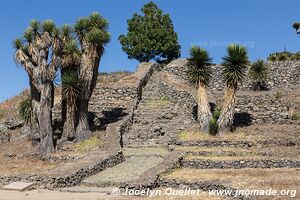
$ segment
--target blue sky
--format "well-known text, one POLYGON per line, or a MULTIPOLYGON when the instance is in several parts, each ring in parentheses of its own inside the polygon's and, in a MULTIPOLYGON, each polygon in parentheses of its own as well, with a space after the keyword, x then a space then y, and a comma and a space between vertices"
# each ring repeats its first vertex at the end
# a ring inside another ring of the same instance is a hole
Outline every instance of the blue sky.
MULTIPOLYGON (((300 21, 300 16, 299 12, 300 4, 300 0, 249 0, 245 1, 237 0, 218 1, 214 0, 154 0, 163 11, 170 14, 182 48, 182 58, 188 57, 188 49, 193 44, 198 44, 207 49, 210 53, 215 63, 221 62, 221 58, 225 53, 227 44, 234 42, 241 43, 248 47, 250 59, 265 58, 272 52, 281 51, 286 47, 287 50, 294 52, 300 50, 300 37, 297 36, 291 26, 294 21, 300 21)), ((141 6, 150 1, 140 0, 53 0, 48 1, 32 0, 10 0, 1 2, 0 23, 1 23, 0 38, 0 102, 17 94, 28 87, 28 78, 22 68, 15 65, 13 58, 14 51, 12 47, 12 40, 22 34, 25 29, 28 25, 31 19, 51 19, 55 21, 57 25, 61 25, 65 23, 74 23, 76 18, 89 15, 93 11, 97 11, 110 20, 110 31, 112 35, 112 40, 108 46, 100 64, 100 71, 107 72, 122 70, 134 71, 138 63, 134 60, 128 60, 126 55, 121 49, 118 39, 119 34, 126 33, 127 24, 126 20, 130 18, 136 12, 140 12, 141 6)))

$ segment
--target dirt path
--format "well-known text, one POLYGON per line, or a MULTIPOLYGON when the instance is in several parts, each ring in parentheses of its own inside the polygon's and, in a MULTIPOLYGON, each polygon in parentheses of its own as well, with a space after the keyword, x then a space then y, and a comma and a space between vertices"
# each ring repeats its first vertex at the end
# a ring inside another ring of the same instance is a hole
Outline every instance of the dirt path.
POLYGON ((112 199, 109 196, 104 193, 90 192, 92 193, 82 193, 62 192, 58 191, 42 190, 36 190, 21 192, 16 191, 12 191, 0 190, 0 200, 93 200, 112 199))

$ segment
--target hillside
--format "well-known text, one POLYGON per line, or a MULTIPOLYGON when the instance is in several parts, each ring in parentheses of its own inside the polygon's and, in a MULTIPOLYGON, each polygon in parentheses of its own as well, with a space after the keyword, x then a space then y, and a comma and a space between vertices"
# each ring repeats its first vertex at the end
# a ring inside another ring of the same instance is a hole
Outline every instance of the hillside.
MULTIPOLYGON (((95 136, 86 141, 79 143, 70 143, 59 146, 56 153, 42 158, 31 145, 23 131, 27 126, 17 127, 12 130, 16 137, 11 137, 11 142, 3 142, 1 146, 0 165, 1 172, 0 180, 3 185, 15 180, 23 180, 35 182, 35 187, 52 189, 59 188, 68 192, 86 192, 100 189, 107 190, 111 187, 117 187, 123 190, 128 187, 137 189, 146 188, 196 188, 202 191, 205 199, 215 199, 206 193, 212 189, 232 189, 265 188, 270 185, 279 191, 293 184, 298 189, 300 160, 299 155, 300 117, 300 75, 296 73, 300 66, 300 62, 282 62, 268 63, 272 73, 268 80, 268 91, 252 91, 249 78, 245 80, 239 87, 235 111, 235 131, 219 136, 212 136, 199 131, 196 113, 197 106, 196 91, 188 82, 186 72, 186 59, 178 59, 163 67, 154 63, 141 63, 135 73, 115 73, 99 76, 98 82, 90 103, 90 111, 93 117, 93 129, 95 136), (34 163, 34 167, 29 167, 34 163)), ((208 90, 210 104, 216 107, 221 105, 225 87, 220 78, 219 65, 214 65, 213 70, 213 79, 208 90)), ((15 104, 24 94, 2 103, 1 107, 15 104)), ((59 98, 58 97, 53 112, 56 119, 60 119, 59 98)), ((237 199, 247 199, 246 195, 241 195, 237 199)), ((228 196, 221 195, 219 199, 228 199, 228 196)))

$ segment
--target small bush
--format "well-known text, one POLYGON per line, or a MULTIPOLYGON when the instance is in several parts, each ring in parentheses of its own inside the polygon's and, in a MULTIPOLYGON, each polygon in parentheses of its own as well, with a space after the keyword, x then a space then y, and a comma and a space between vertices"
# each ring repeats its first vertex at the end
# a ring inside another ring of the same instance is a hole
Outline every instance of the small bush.
POLYGON ((219 118, 221 113, 221 109, 219 108, 217 108, 212 114, 212 118, 209 123, 209 134, 212 135, 216 135, 218 132, 218 124, 217 122, 219 118))
POLYGON ((300 114, 298 113, 294 113, 291 115, 291 119, 294 120, 300 120, 300 114))
POLYGON ((25 98, 19 103, 18 111, 19 109, 19 115, 22 120, 26 123, 30 123, 32 115, 32 100, 30 96, 29 96, 25 98))
POLYGON ((209 134, 212 135, 216 135, 218 132, 218 126, 217 119, 216 118, 212 118, 209 123, 209 134))
POLYGON ((283 97, 283 93, 281 91, 277 91, 275 95, 275 98, 278 99, 282 98, 283 97))
POLYGON ((212 117, 215 119, 218 119, 221 113, 221 109, 219 108, 218 108, 212 113, 212 117))

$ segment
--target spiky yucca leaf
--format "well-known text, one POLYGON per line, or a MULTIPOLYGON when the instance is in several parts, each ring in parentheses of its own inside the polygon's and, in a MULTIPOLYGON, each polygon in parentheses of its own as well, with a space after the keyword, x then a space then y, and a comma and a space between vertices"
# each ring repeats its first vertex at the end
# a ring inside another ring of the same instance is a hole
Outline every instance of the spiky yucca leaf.
POLYGON ((53 33, 56 27, 55 26, 54 22, 51 20, 44 20, 42 23, 42 31, 47 32, 51 34, 53 33))
POLYGON ((80 80, 77 73, 73 71, 66 71, 62 76, 62 94, 63 98, 67 100, 68 105, 72 105, 76 104, 77 100, 78 99, 82 88, 81 87, 80 80))
POLYGON ((64 52, 63 59, 63 66, 78 65, 80 64, 80 59, 81 53, 79 49, 76 41, 74 40, 70 40, 66 42, 63 48, 63 54, 64 52))
POLYGON ((89 23, 89 28, 90 30, 96 28, 102 30, 106 30, 108 29, 109 23, 107 19, 103 17, 97 12, 93 12, 89 17, 88 19, 89 23))
POLYGON ((221 113, 221 109, 219 108, 218 108, 212 113, 212 117, 216 119, 217 121, 218 119, 219 118, 221 113))
POLYGON ((15 38, 13 41, 13 48, 15 48, 17 50, 22 48, 23 47, 23 43, 21 39, 19 38, 15 38))
POLYGON ((31 122, 32 112, 32 100, 30 96, 28 96, 22 100, 19 104, 18 110, 20 118, 26 123, 30 123, 31 122))
POLYGON ((218 126, 217 119, 216 118, 212 118, 209 122, 209 134, 212 135, 216 135, 218 132, 218 126))
POLYGON ((108 32, 100 30, 101 29, 93 29, 86 34, 86 39, 89 43, 101 45, 106 45, 110 40, 110 34, 108 32))
POLYGON ((30 53, 29 52, 29 46, 26 44, 22 46, 21 50, 29 57, 31 57, 30 53))
POLYGON ((267 78, 269 71, 267 66, 263 60, 257 60, 256 62, 252 63, 251 67, 250 65, 249 74, 250 78, 255 81, 265 81, 267 78))
POLYGON ((190 83, 196 86, 198 86, 200 82, 201 83, 208 85, 209 81, 211 77, 211 71, 210 67, 212 59, 209 57, 209 53, 204 49, 199 47, 200 46, 192 46, 190 50, 190 58, 188 58, 188 68, 189 66, 188 72, 188 76, 190 83))
POLYGON ((32 28, 28 28, 23 34, 23 37, 26 42, 31 43, 33 39, 34 35, 34 32, 32 28))
POLYGON ((52 32, 52 36, 55 37, 60 37, 60 29, 56 27, 55 26, 52 32))
POLYGON ((242 81, 245 76, 246 68, 247 70, 247 65, 249 64, 248 55, 247 49, 243 46, 239 45, 232 44, 234 45, 229 45, 227 48, 227 56, 223 57, 223 61, 222 66, 223 64, 222 70, 222 74, 224 82, 229 86, 231 85, 236 86, 237 86, 238 82, 242 81))
POLYGON ((30 23, 30 26, 33 31, 34 34, 38 33, 40 30, 41 26, 40 22, 36 20, 32 20, 30 23))
POLYGON ((74 26, 74 31, 79 37, 83 37, 84 35, 87 31, 88 27, 88 23, 89 23, 87 19, 85 18, 79 18, 76 22, 74 26))
POLYGON ((72 39, 73 39, 73 35, 71 34, 73 34, 73 30, 71 26, 67 24, 65 24, 60 28, 61 36, 62 40, 64 41, 68 41, 72 39))

